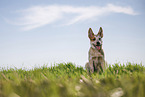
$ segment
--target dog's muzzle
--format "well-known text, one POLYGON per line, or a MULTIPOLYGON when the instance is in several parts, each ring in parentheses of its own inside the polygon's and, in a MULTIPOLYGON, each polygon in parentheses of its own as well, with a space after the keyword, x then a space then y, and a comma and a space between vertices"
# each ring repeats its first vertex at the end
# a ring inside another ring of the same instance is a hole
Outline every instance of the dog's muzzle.
POLYGON ((98 44, 93 46, 98 50, 102 49, 101 48, 101 46, 100 42, 98 42, 96 43, 98 44))
POLYGON ((97 45, 100 46, 101 45, 100 42, 97 42, 97 45))

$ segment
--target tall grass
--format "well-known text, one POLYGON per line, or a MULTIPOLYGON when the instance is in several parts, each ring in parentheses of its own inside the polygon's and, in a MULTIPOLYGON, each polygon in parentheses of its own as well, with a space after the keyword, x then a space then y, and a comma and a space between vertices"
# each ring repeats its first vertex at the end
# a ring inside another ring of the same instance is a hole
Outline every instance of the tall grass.
POLYGON ((55 65, 50 67, 44 66, 40 68, 35 68, 31 70, 16 69, 12 69, 4 70, 0 71, 0 97, 145 97, 145 67, 140 64, 134 64, 128 63, 124 65, 118 64, 110 65, 103 73, 99 74, 94 73, 90 75, 88 75, 87 71, 82 68, 84 67, 78 67, 74 65, 71 63, 61 63, 57 65, 55 65))

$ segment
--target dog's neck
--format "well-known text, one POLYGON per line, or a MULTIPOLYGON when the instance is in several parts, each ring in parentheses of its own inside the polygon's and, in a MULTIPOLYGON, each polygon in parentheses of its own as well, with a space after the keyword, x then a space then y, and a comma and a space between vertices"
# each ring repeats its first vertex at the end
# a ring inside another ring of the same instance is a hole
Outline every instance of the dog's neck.
POLYGON ((96 47, 95 48, 92 44, 90 48, 96 51, 101 52, 102 48, 102 47, 101 45, 99 51, 96 47))
POLYGON ((100 49, 101 50, 95 49, 97 48, 90 47, 90 52, 91 50, 95 53, 97 52, 101 54, 102 54, 102 55, 104 59, 104 52, 102 48, 102 45, 100 49))

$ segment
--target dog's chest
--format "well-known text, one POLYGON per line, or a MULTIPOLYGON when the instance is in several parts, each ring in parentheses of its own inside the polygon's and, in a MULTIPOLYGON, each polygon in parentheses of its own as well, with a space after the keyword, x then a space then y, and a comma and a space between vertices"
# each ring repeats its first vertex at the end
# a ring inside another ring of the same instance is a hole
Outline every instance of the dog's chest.
POLYGON ((94 58, 100 58, 98 57, 103 58, 103 56, 99 51, 92 48, 90 48, 89 51, 89 60, 90 60, 94 58))

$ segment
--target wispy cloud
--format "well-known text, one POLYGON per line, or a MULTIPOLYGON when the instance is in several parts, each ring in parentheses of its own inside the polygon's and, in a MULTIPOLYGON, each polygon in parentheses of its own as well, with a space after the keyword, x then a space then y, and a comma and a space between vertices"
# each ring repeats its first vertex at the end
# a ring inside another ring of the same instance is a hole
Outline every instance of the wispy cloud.
POLYGON ((117 6, 112 4, 108 4, 105 6, 101 7, 97 6, 81 7, 71 6, 63 5, 59 5, 41 6, 34 6, 27 9, 21 10, 18 11, 20 15, 15 21, 11 23, 22 26, 22 29, 25 30, 29 30, 43 26, 47 24, 57 23, 61 21, 61 23, 65 24, 66 25, 71 25, 75 23, 80 21, 84 21, 95 18, 99 18, 99 16, 103 16, 112 13, 121 13, 131 15, 135 15, 139 14, 137 13, 130 7, 117 6))

